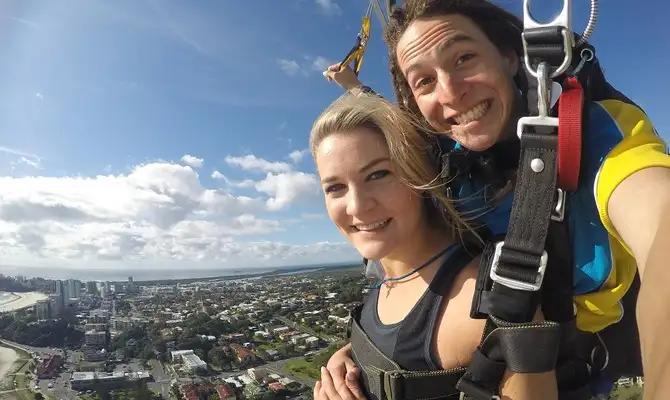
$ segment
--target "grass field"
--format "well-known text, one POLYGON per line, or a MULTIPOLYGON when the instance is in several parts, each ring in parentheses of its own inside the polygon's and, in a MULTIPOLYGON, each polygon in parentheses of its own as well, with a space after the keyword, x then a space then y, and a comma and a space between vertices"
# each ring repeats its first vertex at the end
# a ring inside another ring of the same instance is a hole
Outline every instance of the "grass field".
POLYGON ((340 348, 341 344, 330 345, 330 347, 324 351, 320 352, 308 361, 304 358, 293 360, 284 364, 283 369, 295 376, 300 378, 312 380, 320 380, 320 367, 326 365, 332 354, 340 348))

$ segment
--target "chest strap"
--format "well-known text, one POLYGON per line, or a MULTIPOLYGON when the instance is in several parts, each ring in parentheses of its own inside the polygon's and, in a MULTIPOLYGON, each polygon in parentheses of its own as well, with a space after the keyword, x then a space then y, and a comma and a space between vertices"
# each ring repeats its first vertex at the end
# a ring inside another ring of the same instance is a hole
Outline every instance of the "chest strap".
POLYGON ((465 368, 458 368, 447 370, 423 371, 410 371, 402 369, 397 363, 387 357, 376 347, 365 333, 359 323, 361 306, 352 313, 350 321, 351 326, 350 337, 353 359, 361 369, 364 388, 367 390, 367 397, 372 400, 416 400, 459 399, 461 392, 454 387, 465 371, 465 368))

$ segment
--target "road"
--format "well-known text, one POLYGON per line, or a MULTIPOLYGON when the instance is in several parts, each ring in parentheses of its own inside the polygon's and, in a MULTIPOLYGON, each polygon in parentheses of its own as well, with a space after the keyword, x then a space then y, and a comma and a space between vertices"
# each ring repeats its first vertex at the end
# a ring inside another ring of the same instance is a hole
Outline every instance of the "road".
POLYGON ((13 346, 28 352, 35 353, 50 355, 59 354, 57 355, 62 355, 63 353, 61 349, 44 348, 27 346, 27 345, 20 344, 3 339, 0 339, 0 343, 11 346, 13 346))
POLYGON ((157 360, 150 360, 149 362, 152 372, 151 371, 154 381, 148 383, 148 387, 152 390, 159 392, 166 400, 171 398, 170 391, 171 382, 172 378, 169 373, 166 372, 161 362, 157 360))

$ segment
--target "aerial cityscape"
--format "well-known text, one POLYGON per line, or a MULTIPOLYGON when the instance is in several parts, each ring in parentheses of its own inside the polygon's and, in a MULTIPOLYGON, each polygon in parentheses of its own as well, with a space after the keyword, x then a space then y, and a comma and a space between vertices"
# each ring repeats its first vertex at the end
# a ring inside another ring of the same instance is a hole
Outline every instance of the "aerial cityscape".
POLYGON ((124 282, 32 279, 21 277, 0 277, 0 346, 0 399, 234 399, 311 398, 312 386, 319 375, 318 368, 326 363, 330 355, 345 343, 349 307, 362 299, 366 283, 358 265, 239 278, 223 277, 199 280, 139 282, 130 277, 124 282))
MULTIPOLYGON (((124 281, 82 281, 0 276, 0 359, 0 399, 82 399, 194 400, 263 399, 311 399, 313 386, 332 353, 346 343, 350 309, 369 291, 360 265, 324 268, 296 268, 273 273, 180 280, 135 281, 131 275, 124 281)), ((642 378, 620 379, 612 399, 641 399, 642 378)))

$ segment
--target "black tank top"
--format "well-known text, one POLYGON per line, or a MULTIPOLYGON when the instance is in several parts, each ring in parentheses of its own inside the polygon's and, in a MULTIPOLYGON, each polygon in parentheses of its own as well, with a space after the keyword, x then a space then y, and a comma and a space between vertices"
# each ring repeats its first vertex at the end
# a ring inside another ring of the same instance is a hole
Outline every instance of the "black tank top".
POLYGON ((363 330, 378 349, 384 354, 406 370, 440 370, 439 362, 432 351, 433 335, 438 314, 443 301, 447 297, 457 275, 474 258, 459 245, 453 245, 446 253, 442 262, 436 274, 425 292, 406 317, 397 323, 386 325, 380 321, 377 308, 379 289, 372 290, 368 293, 361 311, 360 323, 363 330))

